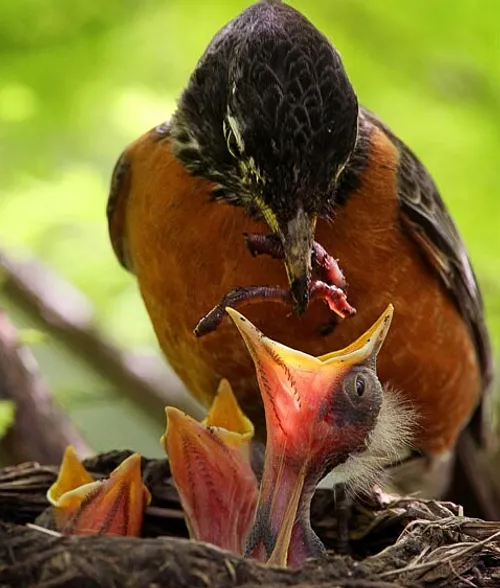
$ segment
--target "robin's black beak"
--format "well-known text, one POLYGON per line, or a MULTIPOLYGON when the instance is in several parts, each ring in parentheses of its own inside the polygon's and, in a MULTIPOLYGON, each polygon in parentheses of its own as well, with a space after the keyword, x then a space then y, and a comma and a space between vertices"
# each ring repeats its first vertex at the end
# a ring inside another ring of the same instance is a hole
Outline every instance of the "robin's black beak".
POLYGON ((311 276, 311 260, 312 248, 316 223, 316 218, 299 209, 295 217, 280 226, 280 238, 282 242, 285 258, 285 265, 295 305, 295 312, 299 315, 304 313, 307 308, 309 300, 311 276))

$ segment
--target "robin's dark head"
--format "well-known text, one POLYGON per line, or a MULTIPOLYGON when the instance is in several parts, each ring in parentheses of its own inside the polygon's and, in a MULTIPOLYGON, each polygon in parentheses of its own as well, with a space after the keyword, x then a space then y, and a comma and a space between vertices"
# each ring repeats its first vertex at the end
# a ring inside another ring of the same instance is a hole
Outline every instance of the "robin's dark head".
POLYGON ((180 100, 171 127, 175 154, 193 174, 207 177, 215 182, 214 197, 246 208, 252 216, 265 220, 272 231, 280 237, 284 248, 287 272, 299 311, 307 307, 311 265, 311 250, 317 217, 328 217, 334 203, 336 183, 355 146, 357 132, 358 106, 356 96, 343 67, 339 54, 327 39, 304 17, 294 9, 280 2, 268 1, 252 5, 217 33, 200 60, 180 100))

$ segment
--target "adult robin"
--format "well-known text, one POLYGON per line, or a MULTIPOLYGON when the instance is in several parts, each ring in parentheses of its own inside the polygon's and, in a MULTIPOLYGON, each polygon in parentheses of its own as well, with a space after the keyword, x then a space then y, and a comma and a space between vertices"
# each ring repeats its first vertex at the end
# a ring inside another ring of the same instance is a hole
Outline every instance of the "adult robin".
MULTIPOLYGON (((279 1, 263 1, 249 7, 216 34, 192 74, 171 120, 149 131, 126 149, 115 166, 108 206, 109 229, 114 250, 122 265, 135 274, 162 350, 190 392, 207 407, 222 376, 229 380, 245 412, 252 418, 258 435, 264 432, 264 419, 254 371, 243 343, 226 321, 221 322, 221 305, 199 324, 199 320, 218 302, 231 305, 251 300, 244 313, 271 338, 315 356, 345 346, 365 331, 391 302, 395 308, 394 324, 378 363, 381 381, 399 391, 420 415, 414 443, 426 472, 448 461, 459 435, 479 405, 491 379, 491 358, 480 293, 464 244, 428 172, 412 152, 373 114, 359 104, 336 49, 303 15, 279 1), (349 304, 345 298, 343 276, 325 250, 338 258, 348 281, 349 304), (267 252, 268 256, 251 257, 248 244, 253 253, 267 252)), ((418 486, 424 485, 421 473, 415 478, 418 486)), ((427 495, 443 489, 427 488, 427 495)))

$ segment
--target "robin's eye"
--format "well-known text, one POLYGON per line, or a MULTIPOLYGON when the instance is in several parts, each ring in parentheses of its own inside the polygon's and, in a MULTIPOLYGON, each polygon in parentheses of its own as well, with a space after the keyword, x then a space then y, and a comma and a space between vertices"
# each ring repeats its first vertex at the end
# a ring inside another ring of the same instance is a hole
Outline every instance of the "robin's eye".
POLYGON ((355 388, 356 392, 360 397, 364 395, 366 384, 364 377, 361 375, 357 375, 355 379, 355 388))

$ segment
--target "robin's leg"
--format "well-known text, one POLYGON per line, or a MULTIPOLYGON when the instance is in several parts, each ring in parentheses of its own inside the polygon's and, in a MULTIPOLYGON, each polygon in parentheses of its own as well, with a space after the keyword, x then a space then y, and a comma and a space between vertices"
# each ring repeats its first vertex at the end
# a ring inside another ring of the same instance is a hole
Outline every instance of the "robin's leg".
MULTIPOLYGON (((336 260, 317 242, 313 242, 311 262, 321 280, 327 284, 342 288, 346 287, 346 280, 336 260)), ((251 254, 255 256, 264 254, 280 260, 284 260, 284 251, 281 242, 277 236, 273 234, 246 234, 245 238, 247 246, 251 254)))
MULTIPOLYGON (((194 334, 199 338, 217 329, 225 316, 225 310, 226 306, 238 307, 247 303, 266 300, 276 301, 293 306, 293 298, 291 292, 287 289, 279 287, 263 286, 236 287, 225 295, 222 300, 199 321, 194 330, 194 334)), ((355 309, 349 305, 346 295, 341 288, 318 280, 311 282, 310 293, 311 299, 320 299, 325 301, 331 310, 343 318, 355 314, 355 309)))

